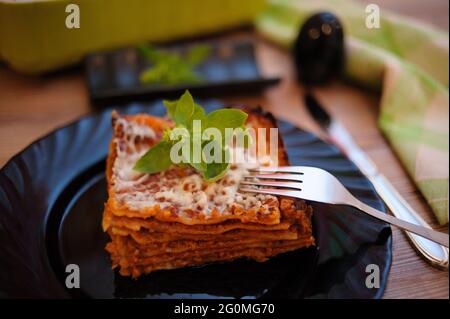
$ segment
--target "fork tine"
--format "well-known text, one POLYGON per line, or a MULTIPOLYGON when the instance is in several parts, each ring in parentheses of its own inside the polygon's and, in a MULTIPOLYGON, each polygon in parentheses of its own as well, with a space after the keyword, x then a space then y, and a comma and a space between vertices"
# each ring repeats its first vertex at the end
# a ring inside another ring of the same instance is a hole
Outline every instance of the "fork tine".
POLYGON ((279 172, 286 173, 292 173, 303 174, 302 168, 297 166, 281 166, 277 167, 261 167, 249 169, 249 171, 253 172, 257 172, 264 173, 262 172, 271 173, 275 173, 279 172))
POLYGON ((289 188, 294 189, 301 190, 301 188, 302 184, 297 182, 287 182, 267 181, 241 181, 241 184, 244 185, 266 186, 278 187, 283 188, 289 188))
POLYGON ((240 191, 245 192, 263 194, 279 196, 284 196, 288 197, 301 198, 300 191, 293 191, 285 190, 270 188, 260 188, 256 189, 252 188, 240 187, 239 188, 240 191))
POLYGON ((302 176, 298 174, 254 174, 252 173, 249 175, 244 176, 244 178, 249 178, 268 179, 288 180, 302 182, 302 176))

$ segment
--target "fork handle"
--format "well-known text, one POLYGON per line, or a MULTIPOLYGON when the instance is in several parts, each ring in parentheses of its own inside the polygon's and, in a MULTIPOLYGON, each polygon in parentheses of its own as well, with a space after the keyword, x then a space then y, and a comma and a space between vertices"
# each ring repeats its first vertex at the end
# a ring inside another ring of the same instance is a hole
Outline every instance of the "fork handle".
MULTIPOLYGON (((427 222, 421 218, 421 217, 402 197, 387 179, 381 174, 378 173, 369 177, 377 192, 387 205, 394 216, 404 220, 427 228, 431 228, 427 222)), ((433 265, 444 269, 448 269, 449 263, 449 252, 448 248, 409 232, 404 232, 408 237, 415 248, 433 265)))
POLYGON ((384 213, 365 204, 357 200, 353 206, 370 215, 378 219, 398 227, 402 229, 413 233, 438 243, 448 248, 449 246, 449 235, 445 233, 439 232, 426 227, 420 226, 406 221, 392 216, 384 213))

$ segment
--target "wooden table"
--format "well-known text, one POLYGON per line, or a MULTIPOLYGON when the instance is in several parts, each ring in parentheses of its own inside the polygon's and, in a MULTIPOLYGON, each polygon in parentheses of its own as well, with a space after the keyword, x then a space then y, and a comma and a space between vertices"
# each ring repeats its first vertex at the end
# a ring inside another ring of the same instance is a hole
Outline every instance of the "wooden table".
MULTIPOLYGON (((38 78, 26 77, 0 66, 0 166, 4 165, 11 156, 18 152, 31 142, 55 128, 93 111, 89 101, 83 75, 80 68, 38 78)), ((447 232, 447 227, 439 227, 421 195, 403 170, 399 162, 378 130, 376 124, 379 101, 379 96, 337 81, 326 87, 315 89, 315 93, 332 114, 341 120, 353 135, 359 144, 379 166, 382 171, 406 199, 432 226, 447 232)), ((257 43, 257 57, 264 73, 282 76, 283 80, 279 85, 266 91, 261 97, 236 96, 226 100, 260 105, 282 118, 295 122, 298 126, 318 133, 318 128, 307 113, 301 100, 302 88, 295 81, 292 64, 287 53, 255 36, 257 43)), ((438 270, 430 266, 417 255, 402 232, 393 227, 393 262, 384 298, 449 298, 449 284, 448 271, 438 270)), ((378 3, 385 1, 374 1, 378 3)))

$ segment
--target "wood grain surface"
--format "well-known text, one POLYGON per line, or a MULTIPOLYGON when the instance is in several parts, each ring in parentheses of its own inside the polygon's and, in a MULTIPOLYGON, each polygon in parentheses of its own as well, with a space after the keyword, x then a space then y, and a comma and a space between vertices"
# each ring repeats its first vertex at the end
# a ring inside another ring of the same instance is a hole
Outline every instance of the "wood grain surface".
MULTIPOLYGON (((26 77, 0 66, 0 167, 4 165, 8 160, 34 140, 54 129, 93 111, 88 98, 86 86, 81 68, 77 68, 42 77, 26 77)), ((336 82, 325 87, 313 89, 316 95, 333 116, 339 118, 353 135, 358 143, 379 166, 382 171, 406 199, 433 227, 448 232, 448 227, 439 227, 421 195, 406 174, 386 141, 377 128, 376 121, 380 96, 340 82, 336 82)), ((280 75, 283 79, 279 85, 268 90, 261 96, 256 97, 240 96, 239 91, 235 96, 225 99, 229 102, 237 102, 259 105, 280 117, 293 122, 303 128, 317 133, 319 130, 307 113, 302 102, 303 88, 296 83, 290 58, 286 52, 268 43, 254 35, 243 35, 254 39, 257 44, 257 58, 264 74, 280 75)), ((449 284, 448 271, 439 270, 430 266, 417 255, 402 232, 393 227, 394 245, 393 261, 384 298, 449 298, 449 284)), ((361 1, 375 3, 426 20, 448 30, 448 1, 422 1, 361 1)))

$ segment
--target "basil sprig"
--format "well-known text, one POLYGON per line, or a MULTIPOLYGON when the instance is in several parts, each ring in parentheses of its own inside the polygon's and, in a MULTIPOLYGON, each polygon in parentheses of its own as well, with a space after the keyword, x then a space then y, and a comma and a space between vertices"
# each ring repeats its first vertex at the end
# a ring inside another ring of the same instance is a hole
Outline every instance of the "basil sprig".
POLYGON ((247 117, 246 113, 237 109, 218 109, 207 114, 201 106, 195 103, 188 90, 176 101, 164 101, 167 111, 168 116, 174 121, 175 125, 173 129, 166 130, 161 141, 149 149, 136 163, 134 167, 136 171, 147 173, 157 173, 168 169, 173 165, 188 165, 201 173, 205 180, 212 182, 217 180, 224 176, 230 165, 230 156, 228 146, 231 136, 225 132, 227 128, 234 129, 239 128, 243 128, 247 117), (183 158, 182 163, 173 163, 171 156, 171 151, 175 144, 180 143, 189 143, 190 151, 188 156, 183 158), (205 140, 203 133, 210 128, 214 128, 216 132, 220 132, 220 140, 215 135, 205 140), (184 139, 180 138, 176 139, 171 138, 175 129, 183 129, 187 133, 184 139), (194 159, 194 148, 196 147, 202 151, 200 158, 194 159), (193 124, 195 120, 201 121, 201 131, 196 131, 197 126, 193 124), (220 158, 220 161, 209 160, 205 160, 205 158, 220 158), (202 137, 196 139, 194 135, 202 137))

